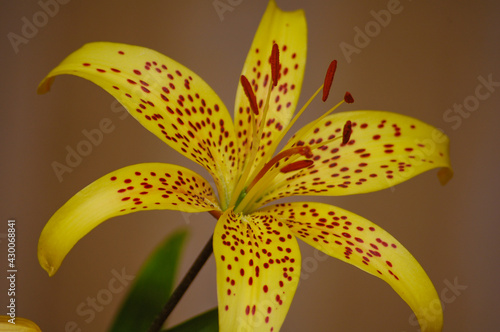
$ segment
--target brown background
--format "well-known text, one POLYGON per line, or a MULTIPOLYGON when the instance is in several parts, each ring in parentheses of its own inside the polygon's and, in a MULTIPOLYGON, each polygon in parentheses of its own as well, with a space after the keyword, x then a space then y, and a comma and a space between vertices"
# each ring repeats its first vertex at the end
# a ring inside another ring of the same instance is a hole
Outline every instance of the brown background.
MULTIPOLYGON (((57 208, 84 186, 110 171, 134 163, 159 161, 192 166, 189 162, 146 131, 131 118, 120 119, 111 97, 89 82, 69 76, 59 78, 49 94, 41 96, 35 94, 36 85, 59 61, 86 42, 103 40, 129 43, 153 48, 185 64, 207 80, 231 109, 241 67, 267 1, 233 0, 233 10, 218 16, 212 1, 175 0, 151 1, 68 1, 29 38, 15 51, 7 36, 12 32, 22 36, 23 16, 30 22, 43 9, 38 2, 17 0, 1 3, 1 162, 0 275, 5 275, 7 218, 15 218, 17 222, 17 314, 34 320, 46 331, 64 331, 67 321, 74 321, 84 331, 105 331, 125 292, 116 295, 88 324, 76 310, 78 306, 107 287, 114 269, 134 275, 149 252, 168 234, 182 227, 188 227, 191 233, 180 272, 185 271, 212 232, 215 221, 206 214, 190 215, 172 211, 154 211, 121 217, 105 223, 80 242, 69 255, 55 277, 49 278, 38 264, 36 257, 37 240, 43 226, 57 208), (63 163, 68 145, 74 148, 84 137, 81 130, 97 128, 103 118, 111 118, 114 128, 71 173, 64 174, 62 183, 57 179, 51 165, 55 161, 63 163)), ((401 1, 402 11, 348 62, 339 45, 343 42, 353 45, 356 26, 362 29, 374 19, 371 12, 386 9, 388 1, 279 1, 278 5, 288 10, 304 8, 308 19, 309 33, 308 59, 301 105, 321 83, 326 66, 333 57, 340 61, 331 100, 341 100, 344 90, 351 90, 357 102, 342 109, 384 109, 417 117, 444 130, 451 138, 451 155, 456 177, 446 186, 439 186, 434 170, 392 189, 371 194, 319 200, 349 209, 383 226, 404 244, 425 268, 439 292, 445 295, 445 331, 494 331, 499 325, 499 230, 498 221, 500 91, 499 86, 459 123, 444 117, 446 109, 472 99, 480 76, 500 82, 499 58, 500 22, 498 1, 401 1), (455 283, 468 288, 453 291, 447 285, 455 283)), ((335 259, 325 259, 311 248, 303 244, 304 275, 282 331, 417 331, 410 321, 411 310, 385 283, 335 259)), ((177 323, 216 305, 215 265, 212 257, 174 313, 170 323, 177 323)), ((326 108, 314 102, 303 121, 320 115, 326 108)), ((7 286, 3 276, 0 285, 1 315, 7 303, 7 286)))

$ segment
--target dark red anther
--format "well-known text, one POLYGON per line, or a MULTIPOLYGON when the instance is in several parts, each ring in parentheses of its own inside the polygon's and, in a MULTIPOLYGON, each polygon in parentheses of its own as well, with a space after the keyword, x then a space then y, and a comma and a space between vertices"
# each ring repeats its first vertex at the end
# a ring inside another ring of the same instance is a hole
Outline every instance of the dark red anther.
POLYGON ((327 100, 330 90, 333 80, 334 76, 337 66, 337 60, 333 60, 330 64, 325 77, 323 88, 323 95, 322 100, 325 101, 327 100))
POLYGON ((280 68, 279 59, 279 48, 277 44, 273 43, 272 51, 270 61, 271 65, 272 75, 273 86, 277 86, 279 75, 279 66, 280 68))
POLYGON ((354 102, 354 100, 352 96, 349 92, 346 92, 344 97, 344 101, 347 103, 349 103, 349 104, 354 102))
POLYGON ((299 170, 311 166, 314 162, 311 160, 307 160, 309 159, 305 160, 300 160, 287 165, 282 168, 281 168, 280 172, 285 173, 286 173, 299 170))
POLYGON ((348 120, 345 124, 343 130, 343 135, 342 144, 346 144, 349 142, 351 134, 352 134, 352 125, 350 120, 348 120))
POLYGON ((245 93, 248 99, 250 104, 250 107, 256 116, 259 114, 256 98, 250 83, 247 78, 243 75, 241 75, 240 80, 245 93))

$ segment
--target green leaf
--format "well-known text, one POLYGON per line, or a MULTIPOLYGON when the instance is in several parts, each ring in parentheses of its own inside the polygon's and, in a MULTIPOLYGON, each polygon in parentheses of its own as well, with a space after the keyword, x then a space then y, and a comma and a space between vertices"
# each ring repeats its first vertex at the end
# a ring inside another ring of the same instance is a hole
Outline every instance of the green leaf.
POLYGON ((175 278, 180 258, 180 253, 187 235, 187 231, 183 230, 170 235, 152 254, 143 265, 135 279, 130 291, 126 298, 109 331, 112 332, 138 332, 147 331, 158 313, 161 311, 173 290, 175 278))
POLYGON ((219 331, 218 320, 218 308, 213 309, 208 311, 195 317, 172 328, 161 331, 164 332, 217 332, 219 331))

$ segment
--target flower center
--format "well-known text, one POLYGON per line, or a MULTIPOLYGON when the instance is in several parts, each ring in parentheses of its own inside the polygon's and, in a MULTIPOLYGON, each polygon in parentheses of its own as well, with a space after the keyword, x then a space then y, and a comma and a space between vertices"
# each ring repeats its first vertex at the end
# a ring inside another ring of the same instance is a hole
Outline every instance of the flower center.
MULTIPOLYGON (((254 203, 267 192, 277 175, 281 173, 301 172, 314 164, 313 151, 334 141, 342 138, 343 145, 349 142, 352 131, 351 121, 347 121, 344 126, 342 137, 338 137, 313 145, 303 145, 299 144, 301 136, 293 137, 287 145, 293 146, 279 153, 272 158, 263 158, 255 168, 251 162, 247 162, 240 178, 236 185, 234 193, 240 193, 231 200, 230 206, 235 206, 235 213, 250 212, 254 209, 254 203), (249 172, 254 169, 253 173, 249 172)), ((321 90, 323 91, 322 99, 324 103, 328 98, 337 66, 337 61, 333 60, 328 67, 323 84, 297 113, 286 127, 280 133, 278 137, 269 148, 271 156, 289 130, 321 90)), ((248 156, 248 160, 254 160, 262 137, 263 125, 258 128, 256 118, 260 113, 254 92, 250 83, 246 77, 242 74, 240 81, 251 108, 252 124, 252 139, 251 150, 248 156)), ((270 59, 272 83, 268 88, 266 101, 263 107, 261 123, 265 123, 269 104, 270 95, 273 87, 277 85, 279 77, 279 46, 274 42, 270 59)), ((303 132, 306 132, 345 102, 351 104, 354 100, 350 93, 346 92, 344 99, 321 116, 304 127, 303 132)))

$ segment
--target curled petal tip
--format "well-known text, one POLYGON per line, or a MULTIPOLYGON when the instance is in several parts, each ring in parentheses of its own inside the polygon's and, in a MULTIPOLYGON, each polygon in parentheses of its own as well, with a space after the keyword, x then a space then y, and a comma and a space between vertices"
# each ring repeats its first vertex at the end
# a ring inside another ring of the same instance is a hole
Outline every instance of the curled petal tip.
POLYGON ((57 271, 57 269, 55 267, 51 266, 45 266, 47 267, 42 267, 45 269, 49 276, 50 277, 54 276, 57 271))
POLYGON ((58 268, 49 263, 47 259, 43 253, 42 253, 39 248, 39 252, 38 257, 40 266, 48 273, 49 277, 50 277, 54 276, 58 269, 58 268))
POLYGON ((453 176, 453 172, 450 168, 444 167, 440 169, 437 174, 439 180, 442 185, 446 185, 452 178, 453 176))
POLYGON ((39 85, 37 88, 37 94, 44 94, 48 92, 49 92, 51 86, 55 78, 56 77, 46 77, 39 85))

